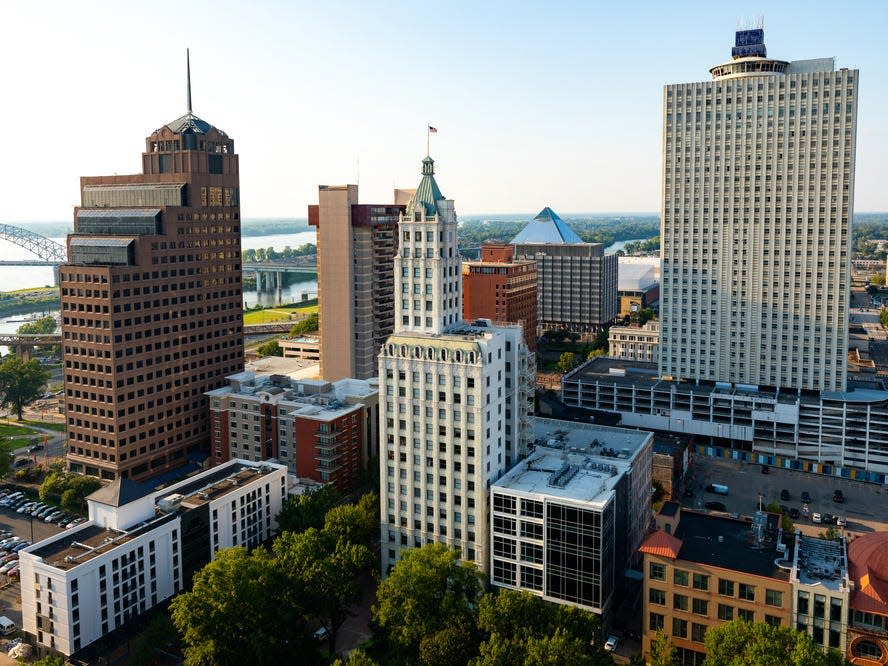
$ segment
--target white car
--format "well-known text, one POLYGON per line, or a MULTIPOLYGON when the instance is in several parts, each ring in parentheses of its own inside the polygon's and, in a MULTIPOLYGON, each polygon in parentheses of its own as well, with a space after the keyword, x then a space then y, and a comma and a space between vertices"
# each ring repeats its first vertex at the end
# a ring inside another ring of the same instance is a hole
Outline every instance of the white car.
POLYGON ((813 513, 812 516, 812 522, 819 524, 822 523, 822 517, 820 513, 813 513))
POLYGON ((617 648, 619 642, 619 638, 614 635, 610 635, 605 643, 604 647, 605 651, 612 652, 617 648))

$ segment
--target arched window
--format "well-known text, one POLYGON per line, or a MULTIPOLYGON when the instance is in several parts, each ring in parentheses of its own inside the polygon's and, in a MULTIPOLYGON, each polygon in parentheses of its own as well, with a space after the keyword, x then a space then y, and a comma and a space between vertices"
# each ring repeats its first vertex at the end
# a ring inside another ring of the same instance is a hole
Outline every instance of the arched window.
POLYGON ((853 650, 854 656, 861 657, 877 661, 881 659, 883 652, 879 645, 872 641, 868 640, 862 640, 854 644, 853 650))

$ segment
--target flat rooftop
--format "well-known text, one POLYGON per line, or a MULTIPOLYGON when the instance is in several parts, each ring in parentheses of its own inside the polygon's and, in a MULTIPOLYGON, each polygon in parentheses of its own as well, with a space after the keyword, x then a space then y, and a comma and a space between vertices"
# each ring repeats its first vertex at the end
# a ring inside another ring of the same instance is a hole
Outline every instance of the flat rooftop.
POLYGON ((194 508, 221 497, 234 491, 244 484, 251 482, 276 470, 271 466, 238 464, 233 467, 227 466, 200 476, 182 486, 174 486, 166 493, 160 493, 155 497, 160 500, 176 495, 182 496, 181 503, 183 507, 194 508))
POLYGON ((791 565, 787 562, 781 567, 775 563, 784 556, 776 549, 776 539, 766 540, 760 544, 754 535, 751 522, 682 509, 679 523, 673 535, 682 541, 678 559, 739 571, 753 575, 789 582, 791 565))
POLYGON ((493 487, 526 493, 545 495, 592 504, 602 507, 609 502, 616 484, 631 467, 631 462, 652 436, 648 433, 626 429, 540 418, 534 420, 535 444, 531 453, 495 483, 493 487))
POLYGON ((803 585, 820 586, 827 590, 837 592, 843 589, 849 582, 848 576, 847 555, 844 541, 833 541, 819 538, 800 535, 795 554, 793 573, 795 579, 803 585))

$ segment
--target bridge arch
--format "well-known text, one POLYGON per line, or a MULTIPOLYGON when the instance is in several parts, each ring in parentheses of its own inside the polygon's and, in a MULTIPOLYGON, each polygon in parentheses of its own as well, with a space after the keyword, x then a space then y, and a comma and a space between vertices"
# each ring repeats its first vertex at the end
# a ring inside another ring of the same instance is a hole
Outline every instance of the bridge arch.
POLYGON ((26 249, 43 261, 63 263, 67 262, 67 249, 62 245, 46 237, 23 228, 4 224, 0 224, 0 238, 6 240, 26 249))

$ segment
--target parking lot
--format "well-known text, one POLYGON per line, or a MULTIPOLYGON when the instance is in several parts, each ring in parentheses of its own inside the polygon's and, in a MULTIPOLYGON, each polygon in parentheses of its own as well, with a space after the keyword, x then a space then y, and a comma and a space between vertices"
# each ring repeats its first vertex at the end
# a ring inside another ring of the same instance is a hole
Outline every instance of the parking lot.
POLYGON ((683 505, 704 511, 706 502, 716 501, 724 504, 726 512, 750 517, 758 507, 760 496, 763 505, 773 503, 802 511, 801 494, 806 491, 811 496, 808 519, 803 515, 792 522, 806 534, 816 535, 826 530, 829 525, 812 523, 811 517, 815 513, 827 513, 846 518, 845 535, 849 537, 873 531, 888 531, 888 490, 878 485, 771 467, 768 474, 762 474, 760 465, 741 463, 736 461, 696 456, 689 472, 689 485, 695 497, 682 499, 683 505), (705 492, 704 488, 710 484, 722 484, 730 487, 727 496, 705 492), (844 495, 844 503, 833 503, 833 493, 840 489, 844 495), (781 489, 789 490, 790 500, 780 500, 781 489))

